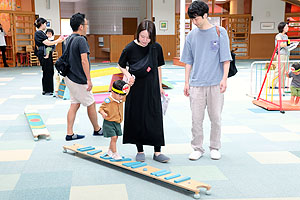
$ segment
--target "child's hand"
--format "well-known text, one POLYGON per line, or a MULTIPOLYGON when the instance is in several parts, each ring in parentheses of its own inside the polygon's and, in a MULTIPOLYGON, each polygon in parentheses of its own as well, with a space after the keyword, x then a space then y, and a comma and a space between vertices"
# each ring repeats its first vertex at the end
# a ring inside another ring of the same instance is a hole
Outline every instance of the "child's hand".
POLYGON ((103 119, 106 119, 108 115, 107 113, 103 112, 99 113, 102 115, 103 119))

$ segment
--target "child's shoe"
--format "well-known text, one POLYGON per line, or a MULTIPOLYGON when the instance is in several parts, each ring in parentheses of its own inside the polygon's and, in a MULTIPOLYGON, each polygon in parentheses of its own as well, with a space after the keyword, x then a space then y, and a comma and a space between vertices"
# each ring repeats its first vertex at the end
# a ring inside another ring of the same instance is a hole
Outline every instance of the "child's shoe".
POLYGON ((113 152, 109 149, 107 153, 108 156, 111 157, 113 156, 113 152))
POLYGON ((112 158, 116 160, 121 160, 122 158, 116 151, 114 154, 113 152, 112 158))

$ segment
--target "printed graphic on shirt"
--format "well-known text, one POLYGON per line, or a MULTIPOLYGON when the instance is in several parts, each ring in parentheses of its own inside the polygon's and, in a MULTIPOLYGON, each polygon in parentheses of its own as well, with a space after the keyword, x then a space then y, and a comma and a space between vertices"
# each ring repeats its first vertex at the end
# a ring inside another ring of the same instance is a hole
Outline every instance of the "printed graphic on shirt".
POLYGON ((214 40, 210 41, 210 49, 213 51, 217 51, 219 48, 219 41, 217 40, 214 40))
POLYGON ((111 102, 109 98, 107 98, 103 101, 106 103, 110 103, 111 102))

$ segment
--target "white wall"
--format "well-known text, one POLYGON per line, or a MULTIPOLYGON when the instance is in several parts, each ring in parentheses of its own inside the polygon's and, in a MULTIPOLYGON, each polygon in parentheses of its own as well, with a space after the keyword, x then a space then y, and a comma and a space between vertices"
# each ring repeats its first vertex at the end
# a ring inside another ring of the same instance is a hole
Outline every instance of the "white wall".
POLYGON ((259 33, 277 33, 278 31, 277 27, 280 22, 285 20, 284 19, 285 7, 285 2, 280 0, 252 0, 252 12, 253 20, 251 24, 251 32, 252 34, 259 33), (263 22, 273 22, 274 24, 274 29, 272 30, 261 30, 260 26, 262 21, 263 22))
POLYGON ((61 7, 60 5, 61 11, 61 18, 67 19, 71 18, 71 17, 74 13, 75 3, 73 2, 61 2, 61 7))
POLYGON ((39 15, 39 17, 42 17, 46 19, 46 20, 50 19, 52 24, 51 27, 54 31, 55 35, 60 35, 60 17, 59 4, 59 0, 50 0, 50 9, 47 9, 46 6, 46 0, 35 0, 35 13, 39 15))
POLYGON ((146 0, 147 2, 146 1, 147 5, 147 19, 151 20, 151 13, 152 15, 151 11, 151 7, 152 5, 151 4, 151 0, 146 0))
POLYGON ((134 17, 138 18, 138 23, 143 20, 146 12, 144 8, 141 11, 141 4, 145 6, 145 3, 141 3, 141 0, 100 0, 102 1, 96 0, 89 0, 85 3, 79 2, 75 2, 75 6, 74 11, 77 12, 81 12, 86 14, 86 17, 89 22, 89 28, 90 34, 122 34, 123 30, 122 25, 122 18, 129 18, 134 17))
POLYGON ((173 0, 154 0, 153 3, 153 17, 155 17, 155 22, 157 33, 157 35, 175 35, 175 1, 173 0), (160 30, 159 25, 160 25, 160 21, 167 21, 168 23, 168 29, 166 30, 160 30))
POLYGON ((140 0, 140 14, 138 24, 143 20, 146 18, 147 20, 147 0, 140 0))

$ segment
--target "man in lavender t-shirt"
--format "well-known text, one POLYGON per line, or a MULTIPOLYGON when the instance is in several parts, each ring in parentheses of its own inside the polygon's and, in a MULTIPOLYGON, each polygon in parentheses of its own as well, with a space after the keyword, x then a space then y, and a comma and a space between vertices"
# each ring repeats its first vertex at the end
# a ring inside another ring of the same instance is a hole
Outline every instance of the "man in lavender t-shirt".
POLYGON ((188 14, 192 21, 197 27, 192 30, 187 36, 182 54, 181 61, 185 63, 185 80, 184 95, 190 97, 190 105, 192 113, 192 138, 191 145, 194 150, 189 156, 189 160, 197 160, 204 154, 203 143, 203 126, 204 114, 206 107, 211 122, 210 143, 210 154, 211 158, 217 160, 221 158, 219 150, 221 147, 221 143, 220 139, 221 135, 221 114, 224 101, 224 92, 226 91, 227 83, 227 79, 231 58, 228 35, 226 31, 223 27, 219 27, 220 34, 218 36, 217 28, 208 22, 208 18, 209 8, 207 4, 201 1, 194 1, 189 7, 188 14))

